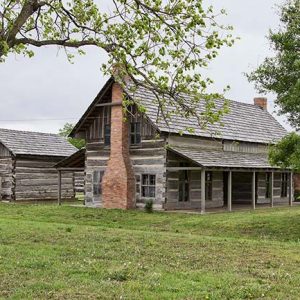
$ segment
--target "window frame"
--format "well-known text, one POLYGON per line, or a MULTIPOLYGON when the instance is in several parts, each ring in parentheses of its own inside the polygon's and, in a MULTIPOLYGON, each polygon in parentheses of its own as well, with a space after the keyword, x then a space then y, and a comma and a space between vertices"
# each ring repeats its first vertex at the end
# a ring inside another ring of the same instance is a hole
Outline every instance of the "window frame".
POLYGON ((106 146, 110 146, 111 144, 111 123, 106 123, 108 124, 104 124, 104 145, 106 146), (106 129, 109 128, 109 134, 106 133, 106 129))
POLYGON ((142 141, 141 134, 141 123, 140 121, 138 122, 131 122, 130 125, 130 130, 129 135, 130 145, 137 145, 141 144, 141 139, 142 141))
POLYGON ((102 182, 104 174, 104 170, 94 170, 92 174, 92 179, 93 193, 93 197, 100 197, 102 194, 102 182), (99 174, 99 180, 97 185, 96 187, 95 176, 96 173, 99 174), (97 193, 95 193, 95 188, 97 188, 97 193))
POLYGON ((205 200, 208 201, 212 201, 213 199, 213 172, 211 171, 206 171, 205 174, 205 200), (208 178, 209 176, 209 180, 208 178))
POLYGON ((281 173, 281 198, 285 198, 288 197, 288 183, 289 185, 288 173, 281 173))
POLYGON ((271 198, 271 174, 270 172, 266 172, 265 185, 266 190, 265 194, 265 198, 267 199, 271 198))
POLYGON ((180 170, 178 176, 178 202, 183 203, 190 202, 190 174, 189 170, 180 170), (184 174, 183 179, 180 178, 182 173, 183 174, 184 174), (182 193, 181 191, 182 188, 182 193), (181 196, 182 194, 182 198, 181 196))
POLYGON ((156 198, 156 194, 157 178, 156 174, 150 173, 142 173, 140 179, 140 195, 141 199, 154 199, 156 198), (148 194, 150 195, 150 187, 154 188, 154 196, 144 196, 143 195, 144 188, 148 188, 148 194), (148 184, 143 184, 144 180, 144 176, 148 176, 148 184), (154 186, 152 183, 152 185, 150 184, 151 180, 150 181, 150 176, 154 176, 154 186))

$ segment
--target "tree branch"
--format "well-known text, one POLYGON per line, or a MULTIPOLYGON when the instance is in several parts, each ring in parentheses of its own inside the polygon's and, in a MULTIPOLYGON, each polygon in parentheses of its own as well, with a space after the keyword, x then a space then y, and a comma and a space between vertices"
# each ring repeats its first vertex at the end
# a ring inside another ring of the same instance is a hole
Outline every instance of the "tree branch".
POLYGON ((39 8, 46 4, 46 2, 40 1, 42 2, 38 2, 37 0, 27 0, 22 8, 20 13, 16 19, 12 28, 8 33, 7 36, 7 40, 9 44, 14 41, 16 36, 19 32, 22 27, 26 22, 30 16, 34 14, 39 8))
POLYGON ((21 38, 19 39, 15 39, 14 43, 15 45, 22 44, 29 44, 36 47, 40 47, 50 45, 56 45, 66 47, 75 48, 79 48, 79 47, 92 45, 96 46, 99 44, 95 41, 90 40, 82 41, 71 41, 67 39, 63 40, 54 40, 56 39, 50 40, 36 40, 28 38, 21 38))

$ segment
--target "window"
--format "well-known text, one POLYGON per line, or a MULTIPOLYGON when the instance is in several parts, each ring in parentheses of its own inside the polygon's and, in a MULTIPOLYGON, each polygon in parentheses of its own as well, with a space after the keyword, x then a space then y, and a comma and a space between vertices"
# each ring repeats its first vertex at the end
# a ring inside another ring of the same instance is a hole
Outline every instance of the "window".
POLYGON ((265 198, 270 198, 271 196, 270 181, 271 183, 271 175, 270 173, 266 173, 266 181, 265 179, 266 187, 266 191, 265 198))
POLYGON ((102 180, 104 173, 104 171, 94 171, 93 174, 93 195, 96 196, 100 196, 102 193, 102 188, 101 183, 102 185, 102 180))
POLYGON ((132 145, 141 143, 141 129, 140 122, 133 122, 132 124, 131 122, 130 133, 130 142, 132 145))
POLYGON ((179 202, 188 202, 189 200, 189 174, 187 170, 182 170, 180 171, 179 172, 179 202))
POLYGON ((105 126, 104 124, 104 144, 106 145, 110 145, 111 128, 111 125, 110 124, 106 124, 105 126))
POLYGON ((205 196, 206 200, 207 200, 211 201, 212 199, 212 172, 206 172, 205 175, 206 179, 205 177, 205 196))
POLYGON ((142 176, 142 180, 141 191, 142 197, 147 198, 155 198, 156 179, 156 176, 154 175, 147 174, 143 174, 142 176))
POLYGON ((282 173, 281 176, 281 197, 287 197, 288 187, 288 174, 286 173, 282 173))

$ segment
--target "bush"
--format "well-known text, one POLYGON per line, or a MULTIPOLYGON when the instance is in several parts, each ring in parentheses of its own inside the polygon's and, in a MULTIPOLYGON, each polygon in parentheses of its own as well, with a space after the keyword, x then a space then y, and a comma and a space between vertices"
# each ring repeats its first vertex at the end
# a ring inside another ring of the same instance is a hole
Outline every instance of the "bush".
POLYGON ((147 200, 145 206, 145 211, 148 213, 152 213, 153 211, 153 201, 151 200, 147 200))
POLYGON ((300 202, 300 192, 299 191, 295 191, 294 196, 294 201, 296 202, 300 202))

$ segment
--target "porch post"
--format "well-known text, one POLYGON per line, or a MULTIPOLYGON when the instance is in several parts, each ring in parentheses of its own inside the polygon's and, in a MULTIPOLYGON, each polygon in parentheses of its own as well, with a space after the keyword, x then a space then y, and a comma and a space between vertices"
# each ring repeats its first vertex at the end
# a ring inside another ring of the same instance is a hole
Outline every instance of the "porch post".
POLYGON ((292 206, 293 204, 293 172, 290 172, 289 188, 289 205, 292 206))
POLYGON ((58 173, 58 205, 61 205, 61 193, 62 195, 61 190, 61 176, 62 178, 61 173, 63 171, 59 170, 58 173))
POLYGON ((229 171, 228 174, 228 180, 227 184, 228 184, 227 190, 228 194, 227 197, 228 207, 228 211, 231 212, 232 210, 232 171, 229 171))
POLYGON ((274 190, 274 173, 272 170, 271 174, 270 189, 270 206, 273 207, 274 207, 274 193, 273 188, 274 190))
POLYGON ((256 205, 256 183, 255 185, 256 181, 256 175, 255 171, 253 171, 252 178, 252 207, 255 211, 256 205))
POLYGON ((205 178, 206 176, 205 169, 202 169, 201 172, 201 212, 202 214, 205 213, 205 199, 206 201, 205 197, 206 193, 205 189, 206 183, 205 185, 206 178, 205 178))

